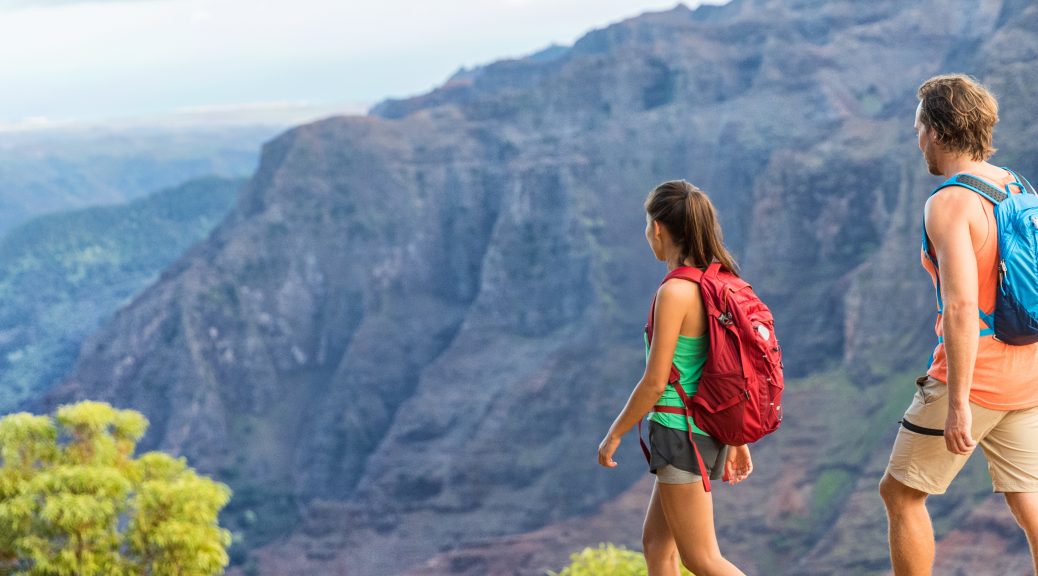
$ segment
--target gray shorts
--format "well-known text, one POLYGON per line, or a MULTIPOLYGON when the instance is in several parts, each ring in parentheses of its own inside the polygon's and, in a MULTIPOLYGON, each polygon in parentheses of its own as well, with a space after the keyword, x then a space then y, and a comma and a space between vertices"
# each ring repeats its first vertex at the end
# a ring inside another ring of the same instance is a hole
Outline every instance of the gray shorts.
MULTIPOLYGON (((687 432, 666 427, 652 421, 649 428, 650 460, 650 471, 656 475, 658 482, 668 484, 686 484, 701 482, 699 466, 694 454, 687 432)), ((727 453, 727 446, 708 436, 692 434, 702 457, 709 477, 713 480, 719 480, 723 473, 725 460, 727 453)))
POLYGON ((693 484, 701 482, 702 479, 700 475, 677 468, 671 465, 666 465, 656 470, 655 474, 658 482, 664 484, 693 484))

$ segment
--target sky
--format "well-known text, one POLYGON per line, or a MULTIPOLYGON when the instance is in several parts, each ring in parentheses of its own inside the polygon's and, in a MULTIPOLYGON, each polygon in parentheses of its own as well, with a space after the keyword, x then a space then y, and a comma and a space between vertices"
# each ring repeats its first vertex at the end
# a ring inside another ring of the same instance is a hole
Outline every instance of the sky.
MULTIPOLYGON (((245 117, 259 117, 266 113, 334 110, 358 113, 386 97, 403 97, 422 93, 439 84, 459 68, 530 54, 551 44, 570 44, 588 31, 647 11, 671 9, 678 0, 265 0, 0 0, 0 128, 46 127, 68 123, 102 123, 122 120, 175 117, 198 122, 245 113, 245 117)), ((697 0, 684 1, 689 8, 704 2, 697 0)))

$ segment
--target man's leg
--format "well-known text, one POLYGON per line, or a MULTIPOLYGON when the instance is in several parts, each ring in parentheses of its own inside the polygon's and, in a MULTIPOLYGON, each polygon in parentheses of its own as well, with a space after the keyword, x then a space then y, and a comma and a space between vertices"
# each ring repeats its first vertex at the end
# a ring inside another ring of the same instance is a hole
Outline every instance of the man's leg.
POLYGON ((930 518, 925 505, 927 493, 908 487, 886 473, 878 486, 886 508, 888 519, 888 534, 892 567, 895 576, 929 576, 932 572, 935 550, 934 534, 930 518))
POLYGON ((1025 532, 1029 544, 1035 571, 1038 575, 1038 493, 1005 493, 1006 500, 1017 522, 1025 532))
MULTIPOLYGON (((930 575, 934 561, 935 547, 933 529, 925 504, 928 494, 943 494, 970 456, 950 453, 940 432, 946 421, 948 401, 946 385, 930 377, 922 377, 915 382, 919 388, 904 416, 904 425, 898 430, 887 471, 880 483, 880 492, 887 510, 892 565, 896 576, 930 575), (937 431, 936 435, 926 431, 937 431)), ((973 415, 972 437, 981 443, 1002 414, 971 404, 973 415)))
POLYGON ((1034 435, 1038 427, 1038 408, 1006 412, 999 423, 980 443, 987 459, 995 491, 1003 493, 1015 519, 1026 535, 1037 575, 1038 573, 1038 526, 1038 438, 1034 435))

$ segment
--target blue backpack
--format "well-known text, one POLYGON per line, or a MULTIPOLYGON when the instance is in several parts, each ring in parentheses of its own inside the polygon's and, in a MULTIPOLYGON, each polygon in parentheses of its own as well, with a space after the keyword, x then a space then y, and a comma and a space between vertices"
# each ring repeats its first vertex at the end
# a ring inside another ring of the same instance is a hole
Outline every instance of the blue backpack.
MULTIPOLYGON (((996 339, 1010 345, 1025 345, 1038 342, 1038 194, 1028 181, 1007 168, 1014 180, 1003 190, 973 175, 957 174, 936 188, 931 195, 946 187, 960 186, 971 190, 993 203, 998 239, 999 284, 993 315, 979 310, 980 319, 987 326, 980 331, 981 336, 993 334, 996 339), (1010 189, 1015 186, 1021 193, 1013 194, 1010 189)), ((923 250, 937 270, 937 260, 931 256, 924 221, 923 236, 923 250)), ((943 312, 939 275, 937 275, 938 313, 943 312)))

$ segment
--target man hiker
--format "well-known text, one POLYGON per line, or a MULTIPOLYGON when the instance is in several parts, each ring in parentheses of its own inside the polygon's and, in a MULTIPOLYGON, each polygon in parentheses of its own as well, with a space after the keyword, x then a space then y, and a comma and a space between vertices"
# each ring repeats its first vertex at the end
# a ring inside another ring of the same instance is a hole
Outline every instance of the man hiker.
MULTIPOLYGON (((930 494, 943 494, 979 443, 987 460, 994 490, 1003 494, 1015 518, 1026 534, 1033 560, 1038 542, 1038 344, 1034 335, 1012 335, 1003 286, 1013 271, 1007 271, 1006 246, 1000 247, 1000 236, 1014 232, 1003 225, 1003 214, 1024 202, 1038 202, 1024 176, 986 161, 993 154, 992 133, 998 118, 998 105, 992 94, 974 78, 958 75, 932 77, 919 87, 915 126, 919 146, 930 173, 947 179, 925 203, 922 264, 932 277, 937 292, 936 345, 927 375, 918 379, 916 393, 899 430, 885 475, 878 486, 888 515, 891 562, 895 576, 931 575, 935 552, 933 528, 924 503, 930 494)), ((1015 288, 1038 294, 1034 280, 1015 288)), ((1038 218, 1031 212, 1023 222, 1038 229, 1038 218)), ((1034 250, 1023 258, 1035 259, 1034 250)))

